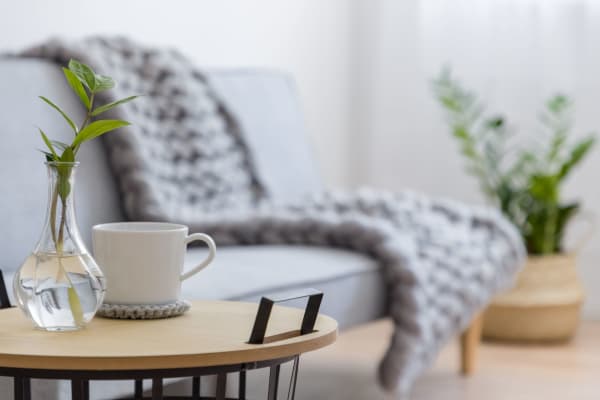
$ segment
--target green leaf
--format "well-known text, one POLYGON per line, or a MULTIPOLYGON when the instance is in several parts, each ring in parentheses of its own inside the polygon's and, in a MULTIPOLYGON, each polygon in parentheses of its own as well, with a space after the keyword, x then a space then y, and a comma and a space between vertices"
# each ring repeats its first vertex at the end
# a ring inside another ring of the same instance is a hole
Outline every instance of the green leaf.
POLYGON ((66 148, 70 147, 70 145, 60 141, 55 140, 51 140, 52 145, 55 147, 59 148, 64 151, 66 148))
POLYGON ((60 161, 63 162, 74 162, 75 160, 74 152, 73 151, 72 147, 69 147, 65 148, 60 158, 60 161))
POLYGON ((74 147, 78 146, 84 142, 95 138, 106 133, 121 127, 130 125, 130 123, 125 121, 119 120, 99 120, 92 123, 80 131, 76 137, 72 145, 74 147))
POLYGON ((551 143, 550 148, 546 157, 546 158, 550 163, 557 159, 560 154, 564 144, 565 144, 567 139, 566 132, 562 131, 557 131, 552 139, 551 143))
POLYGON ((443 105, 443 106, 452 111, 456 112, 460 112, 461 110, 461 106, 457 100, 451 97, 447 96, 440 96, 440 101, 443 105))
POLYGON ((64 202, 66 200, 71 191, 71 185, 69 181, 69 178, 73 167, 69 164, 67 165, 61 165, 57 166, 58 175, 57 184, 57 190, 60 197, 64 202))
POLYGON ((131 96, 126 98, 109 103, 99 107, 94 110, 91 114, 92 116, 96 116, 109 110, 124 103, 128 102, 140 96, 131 96))
POLYGON ((68 69, 70 70, 75 74, 82 84, 86 86, 90 91, 94 92, 96 88, 96 80, 95 75, 92 69, 88 66, 76 60, 71 59, 68 64, 68 69))
POLYGON ((470 139, 469 133, 467 131, 465 127, 461 126, 458 126, 454 128, 453 133, 454 136, 459 139, 470 139))
POLYGON ((105 90, 112 89, 115 85, 115 84, 114 80, 110 77, 96 74, 95 77, 96 86, 95 87, 95 91, 97 92, 105 90))
POLYGON ((50 162, 55 161, 53 154, 50 153, 46 151, 39 149, 37 150, 39 151, 45 155, 46 161, 50 162))
POLYGON ((38 129, 44 142, 50 151, 54 159, 58 160, 59 158, 51 143, 51 142, 43 131, 39 128, 38 129))
MULTIPOLYGON (((58 176, 57 185, 57 189, 63 202, 67 198, 71 191, 71 185, 69 181, 70 176, 72 171, 72 165, 70 164, 57 165, 58 176)), ((59 160, 63 163, 71 163, 75 162, 75 155, 72 147, 67 147, 63 152, 59 160)))
POLYGON ((83 308, 79 297, 71 282, 68 288, 68 299, 73 318, 76 326, 81 326, 83 323, 83 308))
POLYGON ((75 124, 66 114, 63 110, 62 110, 55 104, 44 96, 39 96, 40 100, 41 99, 61 114, 76 134, 77 132, 77 128, 75 124))
POLYGON ((546 105, 549 111, 554 114, 559 114, 569 108, 572 102, 565 96, 560 94, 557 94, 551 98, 547 101, 546 105))
POLYGON ((501 117, 494 117, 485 121, 485 125, 489 128, 492 129, 496 129, 500 128, 504 126, 504 119, 501 117))
POLYGON ((585 156, 591 149, 595 142, 595 136, 591 136, 579 142, 571 151, 568 159, 564 162, 559 171, 558 176, 559 180, 564 179, 569 173, 585 156))
POLYGON ((63 68, 63 72, 70 86, 76 94, 77 94, 84 105, 88 111, 90 108, 90 100, 81 82, 77 76, 70 70, 66 68, 63 68))
POLYGON ((533 198, 543 203, 549 204, 550 203, 554 203, 558 201, 559 186, 558 185, 558 176, 554 175, 538 174, 530 176, 529 185, 529 191, 533 198))

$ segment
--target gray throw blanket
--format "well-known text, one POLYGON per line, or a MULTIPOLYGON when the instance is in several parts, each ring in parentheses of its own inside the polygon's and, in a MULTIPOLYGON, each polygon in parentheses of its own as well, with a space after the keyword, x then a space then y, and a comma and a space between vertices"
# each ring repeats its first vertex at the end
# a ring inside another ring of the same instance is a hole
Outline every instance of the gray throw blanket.
POLYGON ((53 41, 26 51, 22 55, 47 58, 64 65, 71 58, 78 58, 121 83, 104 102, 140 92, 148 96, 119 108, 113 116, 131 121, 134 125, 104 138, 110 162, 119 182, 124 207, 130 219, 172 221, 188 224, 192 230, 210 233, 219 245, 236 244, 301 244, 342 247, 369 255, 380 263, 387 283, 390 315, 395 324, 395 330, 380 368, 380 379, 385 389, 407 392, 416 378, 432 361, 442 345, 468 325, 472 317, 486 305, 492 296, 511 282, 525 254, 518 233, 499 213, 491 209, 468 207, 454 202, 433 199, 411 192, 392 193, 366 190, 354 193, 318 193, 295 204, 273 204, 254 167, 252 157, 244 143, 244 135, 198 69, 177 52, 145 48, 121 38, 94 38, 75 43, 53 41))

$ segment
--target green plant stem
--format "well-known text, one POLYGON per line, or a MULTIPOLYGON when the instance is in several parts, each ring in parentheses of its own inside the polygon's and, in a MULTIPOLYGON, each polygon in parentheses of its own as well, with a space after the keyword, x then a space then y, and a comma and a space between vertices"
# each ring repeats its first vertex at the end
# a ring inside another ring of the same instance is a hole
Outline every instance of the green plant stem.
MULTIPOLYGON (((92 117, 92 115, 95 97, 95 93, 91 93, 90 100, 90 106, 82 123, 80 127, 77 132, 81 132, 89 123, 92 117)), ((78 150, 80 145, 77 145, 72 151, 76 154, 78 150)))
POLYGON ((66 200, 65 198, 61 198, 62 207, 60 224, 59 228, 57 246, 57 252, 58 250, 60 256, 62 256, 64 241, 64 230, 66 218, 66 200))
POLYGON ((80 131, 89 123, 92 116, 94 101, 95 97, 95 93, 92 93, 90 97, 90 107, 87 111, 86 117, 85 118, 79 130, 77 131, 80 131))
POLYGON ((58 248, 57 243, 56 228, 55 224, 56 218, 56 211, 58 199, 58 186, 56 186, 53 190, 52 198, 51 202, 50 219, 50 226, 52 238, 56 248, 58 248))
POLYGON ((547 215, 544 226, 544 237, 542 247, 542 254, 549 254, 555 252, 555 238, 557 227, 557 216, 558 218, 557 209, 555 206, 550 206, 547 215))
POLYGON ((73 283, 66 270, 62 262, 64 254, 64 233, 67 215, 67 199, 69 194, 63 195, 59 193, 59 188, 65 187, 64 179, 68 180, 71 172, 67 174, 58 173, 56 185, 53 192, 50 214, 50 219, 52 236, 57 253, 58 263, 58 269, 56 278, 56 282, 66 281, 68 285, 67 289, 70 308, 74 320, 77 325, 81 325, 83 318, 83 314, 80 300, 73 283), (59 223, 58 236, 56 233, 58 198, 60 194, 62 208, 59 223))

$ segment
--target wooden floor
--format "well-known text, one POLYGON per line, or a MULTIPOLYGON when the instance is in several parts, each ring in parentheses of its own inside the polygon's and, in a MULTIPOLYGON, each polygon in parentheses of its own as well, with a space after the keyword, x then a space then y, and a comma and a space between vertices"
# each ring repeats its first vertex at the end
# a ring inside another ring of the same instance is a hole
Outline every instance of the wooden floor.
MULTIPOLYGON (((568 344, 545 346, 526 346, 484 343, 480 349, 478 370, 473 376, 465 378, 458 375, 458 347, 456 342, 445 348, 433 367, 419 380, 410 400, 480 400, 572 400, 600 399, 600 323, 583 323, 575 340, 568 344)), ((300 385, 297 398, 304 400, 313 399, 382 399, 386 396, 376 387, 374 373, 377 363, 386 346, 386 339, 391 331, 391 324, 387 321, 380 321, 343 333, 335 345, 323 350, 305 355, 302 360, 300 385)))

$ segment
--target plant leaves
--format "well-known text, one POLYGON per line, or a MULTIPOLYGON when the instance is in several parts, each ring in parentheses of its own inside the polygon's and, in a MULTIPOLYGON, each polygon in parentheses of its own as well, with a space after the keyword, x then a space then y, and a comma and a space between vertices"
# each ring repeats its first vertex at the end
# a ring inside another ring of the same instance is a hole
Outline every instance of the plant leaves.
POLYGON ((572 146, 567 145, 571 124, 569 116, 573 103, 568 97, 560 94, 552 97, 544 104, 544 110, 540 117, 545 128, 549 129, 551 136, 544 137, 544 142, 537 144, 529 150, 521 145, 512 150, 507 141, 510 126, 501 118, 486 118, 476 97, 465 89, 449 74, 448 70, 443 70, 433 87, 435 96, 446 113, 452 133, 459 144, 460 151, 466 159, 469 172, 477 177, 484 192, 518 228, 530 254, 544 254, 560 252, 566 225, 578 209, 578 204, 560 204, 561 181, 583 160, 595 143, 595 138, 591 135, 572 146), (540 152, 540 147, 547 151, 540 152))
POLYGON ((135 95, 137 96, 132 96, 119 100, 106 104, 97 108, 93 111, 91 115, 96 116, 109 110, 124 103, 128 102, 140 96, 135 95))
POLYGON ((44 142, 50 151, 54 159, 58 160, 59 158, 52 145, 51 142, 43 131, 39 128, 38 129, 44 142))
POLYGON ((40 100, 41 99, 61 114, 76 134, 77 134, 77 128, 74 122, 68 117, 66 113, 62 110, 55 104, 44 96, 39 96, 40 100))
POLYGON ((39 151, 45 155, 46 161, 50 162, 54 161, 54 156, 50 153, 47 151, 40 149, 37 150, 39 151))
POLYGON ((80 299, 72 283, 71 282, 68 288, 68 299, 71 311, 73 316, 74 322, 76 326, 81 326, 83 323, 83 310, 80 299))
POLYGON ((559 194, 559 187, 558 183, 559 179, 558 175, 537 173, 533 175, 529 178, 529 192, 534 199, 544 204, 554 204, 558 202, 559 194))
MULTIPOLYGON (((70 176, 72 171, 72 164, 62 164, 57 166, 58 176, 57 185, 57 189, 59 193, 62 200, 66 200, 71 191, 71 185, 69 181, 70 176)), ((71 163, 75 162, 75 155, 72 147, 67 147, 63 152, 60 158, 60 163, 71 163)))
MULTIPOLYGON (((68 285, 67 292, 67 296, 69 304, 69 308, 76 326, 80 326, 83 324, 83 320, 84 316, 80 298, 77 292, 73 283, 60 259, 59 260, 59 266, 56 278, 56 282, 64 283, 68 285)), ((57 244, 57 250, 59 250, 59 244, 57 244)), ((62 243, 60 245, 62 248, 62 243)), ((59 251, 62 253, 62 250, 59 251)), ((53 221, 56 219, 52 219, 53 221)))
POLYGON ((72 145, 74 148, 78 147, 81 143, 95 138, 101 135, 121 127, 130 125, 130 123, 126 121, 118 120, 100 120, 93 122, 89 125, 82 129, 76 137, 72 145))
POLYGON ((569 157, 563 164, 560 168, 558 175, 559 180, 564 179, 569 173, 585 156, 595 143, 595 136, 591 136, 581 141, 571 150, 569 157))
POLYGON ((69 181, 70 173, 71 175, 72 168, 71 164, 67 164, 63 165, 57 165, 58 174, 57 189, 61 199, 64 203, 71 191, 71 185, 69 181))
POLYGON ((64 151, 66 148, 70 147, 70 145, 60 141, 55 140, 51 140, 52 145, 59 148, 64 151))
POLYGON ((75 160, 74 152, 73 151, 72 147, 69 147, 65 148, 60 158, 60 161, 63 162, 74 162, 75 160))
POLYGON ((84 105, 88 111, 90 108, 90 100, 80 80, 72 71, 68 69, 63 67, 63 72, 70 86, 76 94, 77 94, 84 105))
POLYGON ((550 163, 556 160, 560 154, 567 139, 566 131, 556 131, 552 139, 551 144, 546 158, 550 163))
POLYGON ((50 213, 50 219, 51 223, 50 225, 51 233, 53 241, 56 245, 57 249, 58 248, 56 231, 56 215, 58 199, 59 194, 58 191, 58 187, 56 187, 53 191, 52 195, 50 213))
POLYGON ((95 75, 92 69, 88 66, 76 60, 71 59, 68 64, 68 69, 70 70, 75 74, 82 84, 86 86, 90 91, 94 92, 96 88, 96 80, 95 75))
POLYGON ((96 86, 95 87, 95 91, 97 92, 105 90, 112 89, 115 85, 115 84, 114 80, 110 77, 96 74, 95 77, 96 86))
POLYGON ((503 117, 498 116, 496 117, 492 117, 485 121, 485 126, 491 129, 496 129, 500 128, 504 126, 504 121, 503 117))
POLYGON ((571 103, 570 99, 563 95, 557 94, 551 98, 547 101, 546 105, 549 111, 554 114, 559 114, 564 111, 565 111, 570 107, 571 103))

